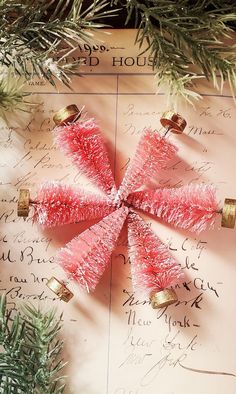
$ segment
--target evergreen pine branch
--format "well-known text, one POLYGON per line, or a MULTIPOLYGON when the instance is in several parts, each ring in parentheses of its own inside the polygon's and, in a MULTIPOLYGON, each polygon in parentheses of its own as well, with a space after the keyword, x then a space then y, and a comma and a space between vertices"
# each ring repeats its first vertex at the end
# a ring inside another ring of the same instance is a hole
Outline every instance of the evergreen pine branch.
POLYGON ((23 309, 23 313, 17 312, 14 317, 6 310, 6 298, 2 295, 0 298, 0 345, 2 349, 0 356, 0 391, 5 394, 10 394, 14 393, 23 394, 62 394, 65 388, 64 377, 59 375, 65 364, 60 356, 63 345, 62 341, 57 338, 61 328, 60 323, 55 318, 55 311, 42 312, 40 308, 36 308, 31 305, 26 305, 23 309))
POLYGON ((109 17, 111 21, 118 10, 113 8, 118 6, 127 13, 126 24, 132 19, 138 30, 136 42, 145 51, 149 50, 153 59, 153 67, 156 72, 157 87, 162 88, 167 86, 167 90, 174 99, 179 95, 190 101, 201 96, 193 91, 193 84, 199 73, 211 80, 216 88, 222 89, 224 81, 228 81, 234 96, 236 86, 235 47, 224 43, 224 39, 230 40, 232 29, 235 25, 236 17, 236 0, 202 0, 193 1, 187 0, 181 0, 177 2, 173 0, 114 0, 110 1, 102 0, 85 1, 81 0, 30 0, 17 2, 16 0, 0 0, 0 63, 8 67, 12 66, 16 73, 30 80, 33 75, 46 78, 53 86, 58 79, 70 88, 70 74, 77 72, 80 61, 70 60, 73 52, 77 47, 79 43, 92 43, 93 30, 106 26, 103 19, 109 17), (221 83, 216 82, 219 74, 221 83))
POLYGON ((2 0, 0 3, 0 24, 1 28, 0 37, 1 50, 0 51, 0 62, 8 67, 12 66, 16 73, 30 79, 34 75, 46 78, 54 87, 56 78, 68 86, 70 81, 69 74, 74 73, 80 63, 79 61, 70 61, 68 58, 77 47, 78 43, 87 42, 91 42, 92 35, 92 31, 105 25, 98 22, 99 19, 114 15, 114 11, 104 9, 110 3, 105 0, 93 0, 92 4, 86 9, 84 9, 82 0, 74 0, 66 1, 60 0, 42 1, 30 0, 23 2, 18 2, 14 0, 2 0))
POLYGON ((13 112, 19 110, 28 112, 33 104, 27 100, 28 93, 23 90, 24 88, 25 81, 23 77, 15 76, 13 71, 11 67, 7 68, 0 65, 0 117, 6 119, 6 112, 13 112))
POLYGON ((216 88, 222 89, 224 81, 228 80, 233 96, 235 92, 236 86, 235 46, 223 43, 223 39, 230 40, 232 31, 230 26, 236 22, 236 1, 213 1, 209 0, 192 2, 188 0, 181 0, 177 2, 170 0, 148 0, 144 1, 130 0, 123 1, 115 0, 113 4, 120 4, 127 9, 127 24, 133 16, 138 30, 136 42, 140 47, 144 46, 144 52, 150 49, 150 54, 153 58, 153 67, 156 72, 158 86, 167 86, 169 93, 175 100, 179 95, 190 101, 201 96, 192 90, 194 81, 200 72, 209 80, 211 80, 216 88), (221 81, 218 86, 217 79, 220 74, 221 81))

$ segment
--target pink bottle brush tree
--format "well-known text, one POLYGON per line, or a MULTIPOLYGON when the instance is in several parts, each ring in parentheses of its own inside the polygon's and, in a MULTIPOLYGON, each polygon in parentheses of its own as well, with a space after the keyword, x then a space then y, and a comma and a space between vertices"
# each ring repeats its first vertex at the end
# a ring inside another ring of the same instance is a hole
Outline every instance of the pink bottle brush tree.
POLYGON ((114 210, 114 206, 111 200, 106 196, 102 196, 87 191, 80 188, 73 187, 69 185, 65 185, 55 182, 47 182, 42 184, 38 191, 36 198, 31 203, 34 207, 34 213, 33 220, 46 227, 52 227, 59 226, 70 223, 75 223, 88 220, 96 219, 107 215, 114 210))
POLYGON ((162 220, 174 226, 199 233, 204 230, 213 226, 217 215, 220 211, 216 199, 216 192, 215 187, 208 185, 192 184, 177 188, 166 188, 151 190, 138 191, 129 195, 128 201, 132 206, 145 212, 149 213, 162 220))
POLYGON ((135 290, 142 291, 150 297, 153 308, 158 307, 164 307, 177 301, 177 297, 175 291, 170 287, 177 283, 183 277, 183 273, 179 264, 170 253, 167 246, 163 244, 156 234, 152 230, 146 222, 138 215, 134 212, 130 212, 128 220, 128 235, 129 255, 131 263, 132 282, 135 290))
MULTIPOLYGON (((169 305, 177 300, 177 296, 171 287, 182 278, 182 273, 179 265, 169 253, 166 247, 134 209, 142 210, 174 226, 188 230, 199 232, 212 225, 216 216, 224 211, 220 210, 216 201, 214 188, 203 185, 190 185, 175 189, 137 190, 151 179, 158 176, 158 172, 166 166, 167 162, 173 158, 177 151, 176 147, 158 133, 149 129, 144 132, 140 140, 134 157, 127 169, 123 180, 119 188, 116 187, 103 137, 100 129, 93 119, 78 119, 79 110, 74 104, 59 111, 53 118, 57 125, 53 133, 58 146, 73 162, 103 193, 92 193, 71 186, 50 182, 42 185, 35 199, 31 200, 26 189, 20 192, 18 207, 19 216, 28 216, 30 204, 34 209, 34 220, 46 227, 56 226, 94 219, 101 219, 96 224, 77 236, 58 251, 57 260, 66 272, 68 277, 77 282, 80 288, 88 292, 94 291, 103 273, 107 266, 124 223, 128 216, 128 234, 133 284, 136 290, 146 291, 154 308, 169 305)), ((49 287, 63 300, 68 301, 72 295, 64 283, 53 277, 49 282, 49 287)))
POLYGON ((104 140, 99 127, 96 123, 94 119, 88 119, 79 121, 75 123, 66 123, 64 119, 58 126, 54 128, 54 134, 55 140, 60 149, 67 155, 82 173, 86 176, 105 193, 112 196, 116 193, 116 188, 114 178, 111 169, 104 140))
POLYGON ((128 207, 123 206, 102 219, 102 220, 88 229, 68 243, 65 247, 61 249, 58 255, 58 262, 64 269, 67 273, 69 278, 71 278, 80 284, 80 287, 89 292, 94 290, 109 262, 112 252, 114 249, 125 220, 128 214, 128 207))

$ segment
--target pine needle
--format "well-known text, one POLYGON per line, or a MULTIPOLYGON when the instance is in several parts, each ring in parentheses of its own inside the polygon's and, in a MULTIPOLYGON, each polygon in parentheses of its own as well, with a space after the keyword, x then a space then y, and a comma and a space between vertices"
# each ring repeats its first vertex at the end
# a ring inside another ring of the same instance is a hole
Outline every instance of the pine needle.
POLYGON ((5 295, 0 295, 0 345, 2 349, 0 356, 0 392, 11 394, 15 393, 20 394, 62 394, 65 388, 64 377, 60 375, 66 363, 60 357, 63 345, 62 341, 57 338, 61 328, 60 324, 56 319, 55 310, 44 312, 41 309, 29 304, 25 305, 21 312, 18 311, 14 316, 8 313, 6 308, 7 302, 5 295))
POLYGON ((23 77, 16 76, 12 68, 8 68, 6 67, 0 66, 0 117, 6 118, 6 112, 13 112, 17 110, 25 111, 29 111, 31 105, 33 104, 26 100, 26 98, 30 94, 24 91, 25 81, 23 77))
POLYGON ((225 39, 232 39, 232 26, 235 26, 236 16, 236 1, 215 1, 209 0, 199 1, 181 0, 177 2, 173 0, 147 0, 143 1, 131 0, 116 0, 111 3, 117 5, 121 4, 127 11, 126 23, 128 24, 133 16, 138 30, 136 38, 136 44, 144 47, 143 53, 148 50, 153 61, 153 68, 156 72, 157 87, 166 87, 168 99, 176 104, 179 98, 183 98, 189 102, 201 98, 200 94, 195 92, 193 81, 202 73, 211 82, 215 88, 222 91, 224 81, 228 81, 234 97, 236 89, 236 56, 235 47, 229 43, 224 43, 225 39), (218 75, 220 75, 220 82, 218 83, 218 75))
POLYGON ((80 60, 69 61, 68 57, 72 49, 75 51, 79 43, 91 43, 92 32, 98 28, 106 26, 104 23, 99 23, 98 20, 114 15, 114 11, 105 9, 110 3, 105 0, 93 0, 86 10, 82 0, 52 0, 48 2, 45 0, 35 1, 37 0, 20 1, 12 0, 0 0, 0 43, 1 47, 0 52, 0 63, 8 67, 11 65, 16 73, 30 80, 35 75, 40 78, 44 78, 55 86, 55 80, 58 80, 69 87, 70 83, 69 75, 74 73, 80 63, 80 60))

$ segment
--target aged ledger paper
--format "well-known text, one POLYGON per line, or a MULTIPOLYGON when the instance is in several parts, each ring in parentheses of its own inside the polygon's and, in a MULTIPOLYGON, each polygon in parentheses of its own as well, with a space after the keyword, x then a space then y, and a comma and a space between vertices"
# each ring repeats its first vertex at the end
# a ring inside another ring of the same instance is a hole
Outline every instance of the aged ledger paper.
MULTIPOLYGON (((57 306, 59 313, 63 311, 63 335, 65 343, 65 359, 69 361, 65 372, 68 377, 67 393, 84 394, 236 394, 236 341, 235 292, 236 270, 236 230, 220 228, 220 217, 213 229, 197 235, 187 231, 179 230, 142 214, 182 266, 185 276, 183 282, 175 287, 180 301, 166 309, 154 310, 143 296, 133 291, 130 273, 130 265, 127 253, 127 229, 125 225, 113 254, 111 262, 95 292, 89 295, 81 293, 75 282, 68 284, 76 296, 67 304, 57 299, 44 283, 53 275, 60 279, 66 276, 55 260, 56 251, 73 237, 87 228, 91 223, 76 224, 48 230, 42 229, 29 218, 25 221, 17 217, 16 208, 19 188, 29 188, 33 197, 41 181, 54 180, 90 188, 91 184, 53 144, 53 113, 62 107, 74 103, 86 109, 87 113, 98 121, 106 140, 115 177, 118 185, 133 154, 141 134, 147 126, 164 132, 160 124, 161 113, 168 109, 163 91, 156 93, 156 85, 150 59, 146 53, 139 56, 139 50, 134 44, 135 30, 115 30, 105 34, 100 34, 95 45, 80 46, 74 56, 84 58, 84 64, 81 68, 81 76, 72 77, 72 91, 61 85, 57 91, 45 82, 37 80, 31 82, 27 88, 33 93, 32 100, 38 104, 30 114, 9 114, 8 123, 1 121, 1 174, 0 255, 1 271, 0 284, 1 292, 7 292, 9 308, 15 308, 18 304, 28 300, 48 307, 57 306)), ((203 80, 199 79, 197 89, 204 98, 193 107, 184 105, 177 109, 188 122, 183 135, 167 135, 170 141, 178 146, 178 155, 155 181, 158 186, 179 186, 191 183, 216 184, 218 200, 223 204, 224 198, 236 198, 236 184, 235 179, 236 159, 235 106, 230 90, 225 86, 222 93, 216 92, 203 80)))

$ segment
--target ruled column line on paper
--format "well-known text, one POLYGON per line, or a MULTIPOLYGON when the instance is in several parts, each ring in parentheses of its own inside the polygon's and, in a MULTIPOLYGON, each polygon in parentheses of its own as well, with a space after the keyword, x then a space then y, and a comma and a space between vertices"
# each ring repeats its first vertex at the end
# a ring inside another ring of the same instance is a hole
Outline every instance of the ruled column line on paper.
MULTIPOLYGON (((106 394, 110 394, 109 391, 109 382, 110 362, 110 347, 111 327, 111 317, 112 297, 112 258, 111 256, 110 272, 110 276, 109 297, 109 306, 108 327, 108 337, 107 358, 107 381, 106 394)), ((114 127, 115 131, 114 146, 114 177, 116 180, 116 160, 117 140, 118 116, 118 108, 119 88, 119 75, 117 75, 116 80, 116 93, 115 114, 115 123, 114 127)))

